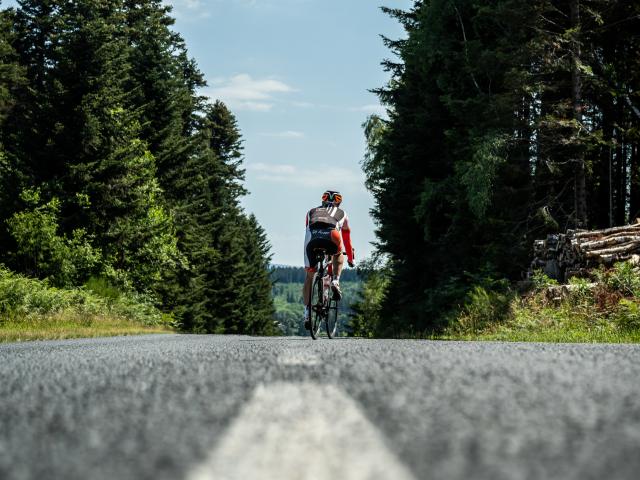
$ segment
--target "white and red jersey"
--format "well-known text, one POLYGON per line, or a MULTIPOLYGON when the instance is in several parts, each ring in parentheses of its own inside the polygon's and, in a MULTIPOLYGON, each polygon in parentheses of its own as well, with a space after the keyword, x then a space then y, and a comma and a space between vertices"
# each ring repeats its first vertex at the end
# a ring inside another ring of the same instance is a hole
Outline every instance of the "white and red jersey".
POLYGON ((335 239, 340 241, 340 251, 346 251, 347 257, 349 262, 353 262, 353 250, 351 240, 351 231, 348 216, 346 212, 340 208, 335 206, 317 207, 307 212, 305 220, 306 231, 305 240, 305 252, 306 250, 306 245, 311 237, 311 227, 310 223, 313 218, 324 220, 328 217, 330 217, 329 221, 322 222, 323 228, 331 228, 337 231, 339 237, 335 239))

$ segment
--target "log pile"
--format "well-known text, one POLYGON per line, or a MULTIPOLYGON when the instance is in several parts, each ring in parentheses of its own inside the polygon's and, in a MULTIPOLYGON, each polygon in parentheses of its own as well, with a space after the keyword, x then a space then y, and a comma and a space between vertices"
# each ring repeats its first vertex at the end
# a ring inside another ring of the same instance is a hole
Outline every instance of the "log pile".
POLYGON ((574 276, 587 276, 589 270, 600 265, 609 266, 618 261, 632 260, 635 264, 640 263, 640 219, 634 224, 600 230, 569 230, 564 234, 556 234, 548 235, 547 239, 534 241, 534 259, 531 265, 530 272, 541 269, 550 277, 563 282, 574 276))

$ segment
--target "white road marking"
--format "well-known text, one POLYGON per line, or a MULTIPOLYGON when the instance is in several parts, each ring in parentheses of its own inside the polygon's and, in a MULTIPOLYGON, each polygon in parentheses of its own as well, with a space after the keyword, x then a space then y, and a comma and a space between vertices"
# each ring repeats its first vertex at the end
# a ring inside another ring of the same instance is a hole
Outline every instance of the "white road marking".
POLYGON ((188 475, 187 480, 259 480, 264 479, 291 480, 415 480, 410 472, 385 445, 381 433, 364 416, 354 401, 335 386, 309 383, 275 383, 259 386, 207 460, 188 475))
POLYGON ((315 354, 309 352, 301 351, 289 351, 280 355, 277 360, 278 364, 286 366, 315 366, 320 364, 320 358, 315 354))

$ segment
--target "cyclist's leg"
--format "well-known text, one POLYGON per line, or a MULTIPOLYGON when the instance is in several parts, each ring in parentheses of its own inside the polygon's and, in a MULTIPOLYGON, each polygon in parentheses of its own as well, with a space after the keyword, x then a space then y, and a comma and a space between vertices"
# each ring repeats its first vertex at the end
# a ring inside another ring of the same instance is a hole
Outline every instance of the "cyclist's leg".
POLYGON ((333 271, 333 278, 339 281, 341 273, 343 268, 344 260, 343 254, 344 248, 341 234, 336 230, 334 230, 331 235, 331 239, 337 247, 337 253, 332 257, 333 271))
MULTIPOLYGON (((304 255, 306 275, 303 287, 303 301, 306 312, 310 313, 311 292, 313 277, 316 270, 317 261, 313 247, 313 236, 308 229, 305 238, 304 255)), ((305 321, 309 320, 305 317, 305 321)))
POLYGON ((303 287, 303 301, 305 306, 309 306, 311 299, 311 290, 315 269, 306 269, 306 275, 303 287))
POLYGON ((332 259, 333 271, 333 277, 339 281, 343 269, 344 261, 344 256, 341 250, 338 254, 333 255, 332 259))

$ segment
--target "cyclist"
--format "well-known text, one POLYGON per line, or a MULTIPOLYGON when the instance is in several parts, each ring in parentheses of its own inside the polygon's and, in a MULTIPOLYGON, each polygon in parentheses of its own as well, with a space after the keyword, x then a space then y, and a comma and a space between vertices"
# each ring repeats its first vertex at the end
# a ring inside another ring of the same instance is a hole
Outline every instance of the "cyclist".
POLYGON ((340 208, 342 201, 342 196, 338 191, 326 190, 322 196, 322 205, 312 209, 306 215, 306 230, 304 251, 306 275, 303 291, 305 329, 310 329, 310 308, 312 283, 317 263, 315 249, 324 249, 332 258, 333 279, 331 285, 334 297, 339 300, 342 294, 340 289, 339 282, 344 263, 343 250, 347 253, 349 267, 354 267, 354 255, 351 243, 349 220, 346 212, 340 208))

